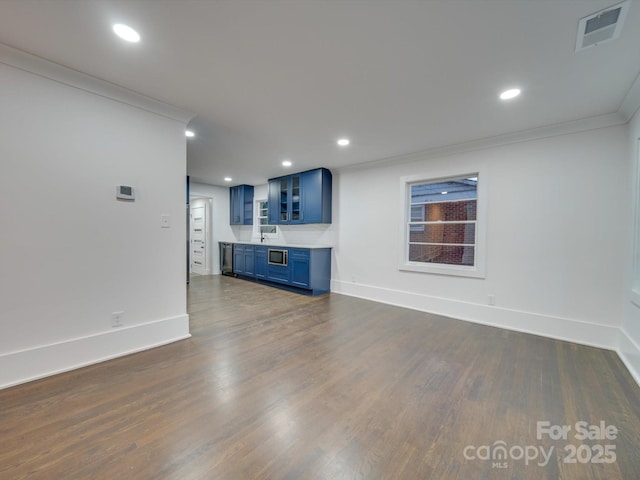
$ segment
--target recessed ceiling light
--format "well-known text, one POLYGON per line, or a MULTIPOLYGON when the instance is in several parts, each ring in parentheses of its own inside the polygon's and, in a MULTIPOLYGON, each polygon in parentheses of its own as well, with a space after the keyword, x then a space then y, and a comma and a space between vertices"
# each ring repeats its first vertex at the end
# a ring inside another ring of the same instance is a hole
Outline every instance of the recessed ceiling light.
POLYGON ((503 91, 500 95, 500 99, 505 100, 513 99, 514 98, 520 95, 521 91, 519 88, 515 88, 503 91))
POLYGON ((339 146, 347 146, 350 144, 350 140, 347 138, 342 138, 336 141, 339 146))
POLYGON ((292 162, 289 160, 283 160, 282 162, 282 166, 286 167, 290 167, 292 166, 292 162))
POLYGON ((195 133, 193 131, 187 130, 185 132, 186 137, 194 137, 195 135, 195 133))
POLYGON ((113 27, 113 31, 121 38, 129 42, 136 43, 140 41, 140 35, 135 30, 128 26, 123 24, 114 24, 113 27))
POLYGON ((231 182, 232 180, 232 178, 230 177, 225 177, 224 180, 226 182, 231 182))

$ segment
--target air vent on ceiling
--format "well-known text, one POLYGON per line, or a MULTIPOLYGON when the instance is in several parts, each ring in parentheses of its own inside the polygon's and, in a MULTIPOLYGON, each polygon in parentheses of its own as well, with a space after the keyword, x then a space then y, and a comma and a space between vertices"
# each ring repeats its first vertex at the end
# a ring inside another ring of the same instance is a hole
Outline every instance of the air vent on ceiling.
POLYGON ((620 3, 583 18, 579 21, 576 45, 576 51, 578 51, 601 44, 605 42, 613 40, 619 36, 629 7, 630 0, 620 3))

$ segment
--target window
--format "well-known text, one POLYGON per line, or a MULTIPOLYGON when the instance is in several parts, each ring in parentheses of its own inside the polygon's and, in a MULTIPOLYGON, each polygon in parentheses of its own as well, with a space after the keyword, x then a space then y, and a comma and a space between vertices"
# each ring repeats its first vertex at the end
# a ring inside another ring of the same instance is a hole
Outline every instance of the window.
POLYGON ((633 267, 631 291, 631 298, 634 303, 640 307, 640 138, 639 138, 636 145, 636 156, 635 171, 636 177, 634 197, 635 231, 634 236, 633 267))
POLYGON ((403 179, 405 196, 405 221, 403 227, 403 238, 404 250, 400 269, 407 270, 479 277, 484 277, 483 240, 484 215, 480 215, 480 204, 479 174, 475 172, 467 175, 437 179, 403 179))
POLYGON ((256 213, 257 211, 256 222, 253 224, 256 225, 255 232, 256 236, 263 236, 269 238, 277 238, 277 226, 268 224, 268 201, 264 200, 258 200, 256 203, 256 213))

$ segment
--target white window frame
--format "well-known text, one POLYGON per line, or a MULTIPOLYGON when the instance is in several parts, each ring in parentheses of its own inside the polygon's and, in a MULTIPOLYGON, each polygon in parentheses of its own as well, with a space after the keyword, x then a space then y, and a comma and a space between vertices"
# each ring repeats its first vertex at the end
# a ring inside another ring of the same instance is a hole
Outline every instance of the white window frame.
MULTIPOLYGON (((260 206, 261 202, 268 202, 268 199, 264 198, 265 199, 255 199, 255 203, 254 208, 255 213, 253 235, 258 239, 262 237, 260 230, 261 225, 260 222, 260 210, 261 210, 260 206)), ((279 230, 277 225, 268 225, 275 227, 275 233, 264 233, 264 238, 275 239, 279 238, 279 230)))
POLYGON ((636 144, 634 199, 634 217, 635 221, 634 230, 633 265, 631 289, 631 301, 636 305, 640 307, 640 226, 640 138, 638 138, 636 144))
POLYGON ((401 241, 399 270, 406 271, 477 278, 486 278, 486 242, 487 220, 487 191, 488 182, 486 173, 484 168, 480 168, 465 172, 452 172, 448 174, 435 176, 427 174, 413 175, 401 178, 401 209, 402 207, 400 234, 401 241), (435 264, 409 261, 409 231, 411 200, 411 186, 420 183, 433 183, 471 177, 478 177, 477 192, 476 217, 476 239, 474 255, 474 266, 453 265, 445 264, 435 264))

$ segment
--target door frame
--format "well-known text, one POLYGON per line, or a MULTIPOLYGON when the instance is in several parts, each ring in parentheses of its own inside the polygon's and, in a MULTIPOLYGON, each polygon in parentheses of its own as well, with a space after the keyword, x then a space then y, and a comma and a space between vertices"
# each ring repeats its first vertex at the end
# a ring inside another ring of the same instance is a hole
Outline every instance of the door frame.
MULTIPOLYGON (((189 216, 191 213, 191 208, 195 200, 204 200, 206 204, 206 211, 204 220, 205 226, 204 239, 205 237, 205 251, 206 263, 204 271, 205 271, 204 275, 209 275, 213 274, 213 263, 214 259, 213 240, 213 197, 202 195, 190 195, 189 200, 189 216)), ((191 226, 189 229, 189 236, 188 240, 189 246, 189 252, 191 252, 191 226)), ((191 260, 189 257, 189 272, 191 269, 191 260)))

